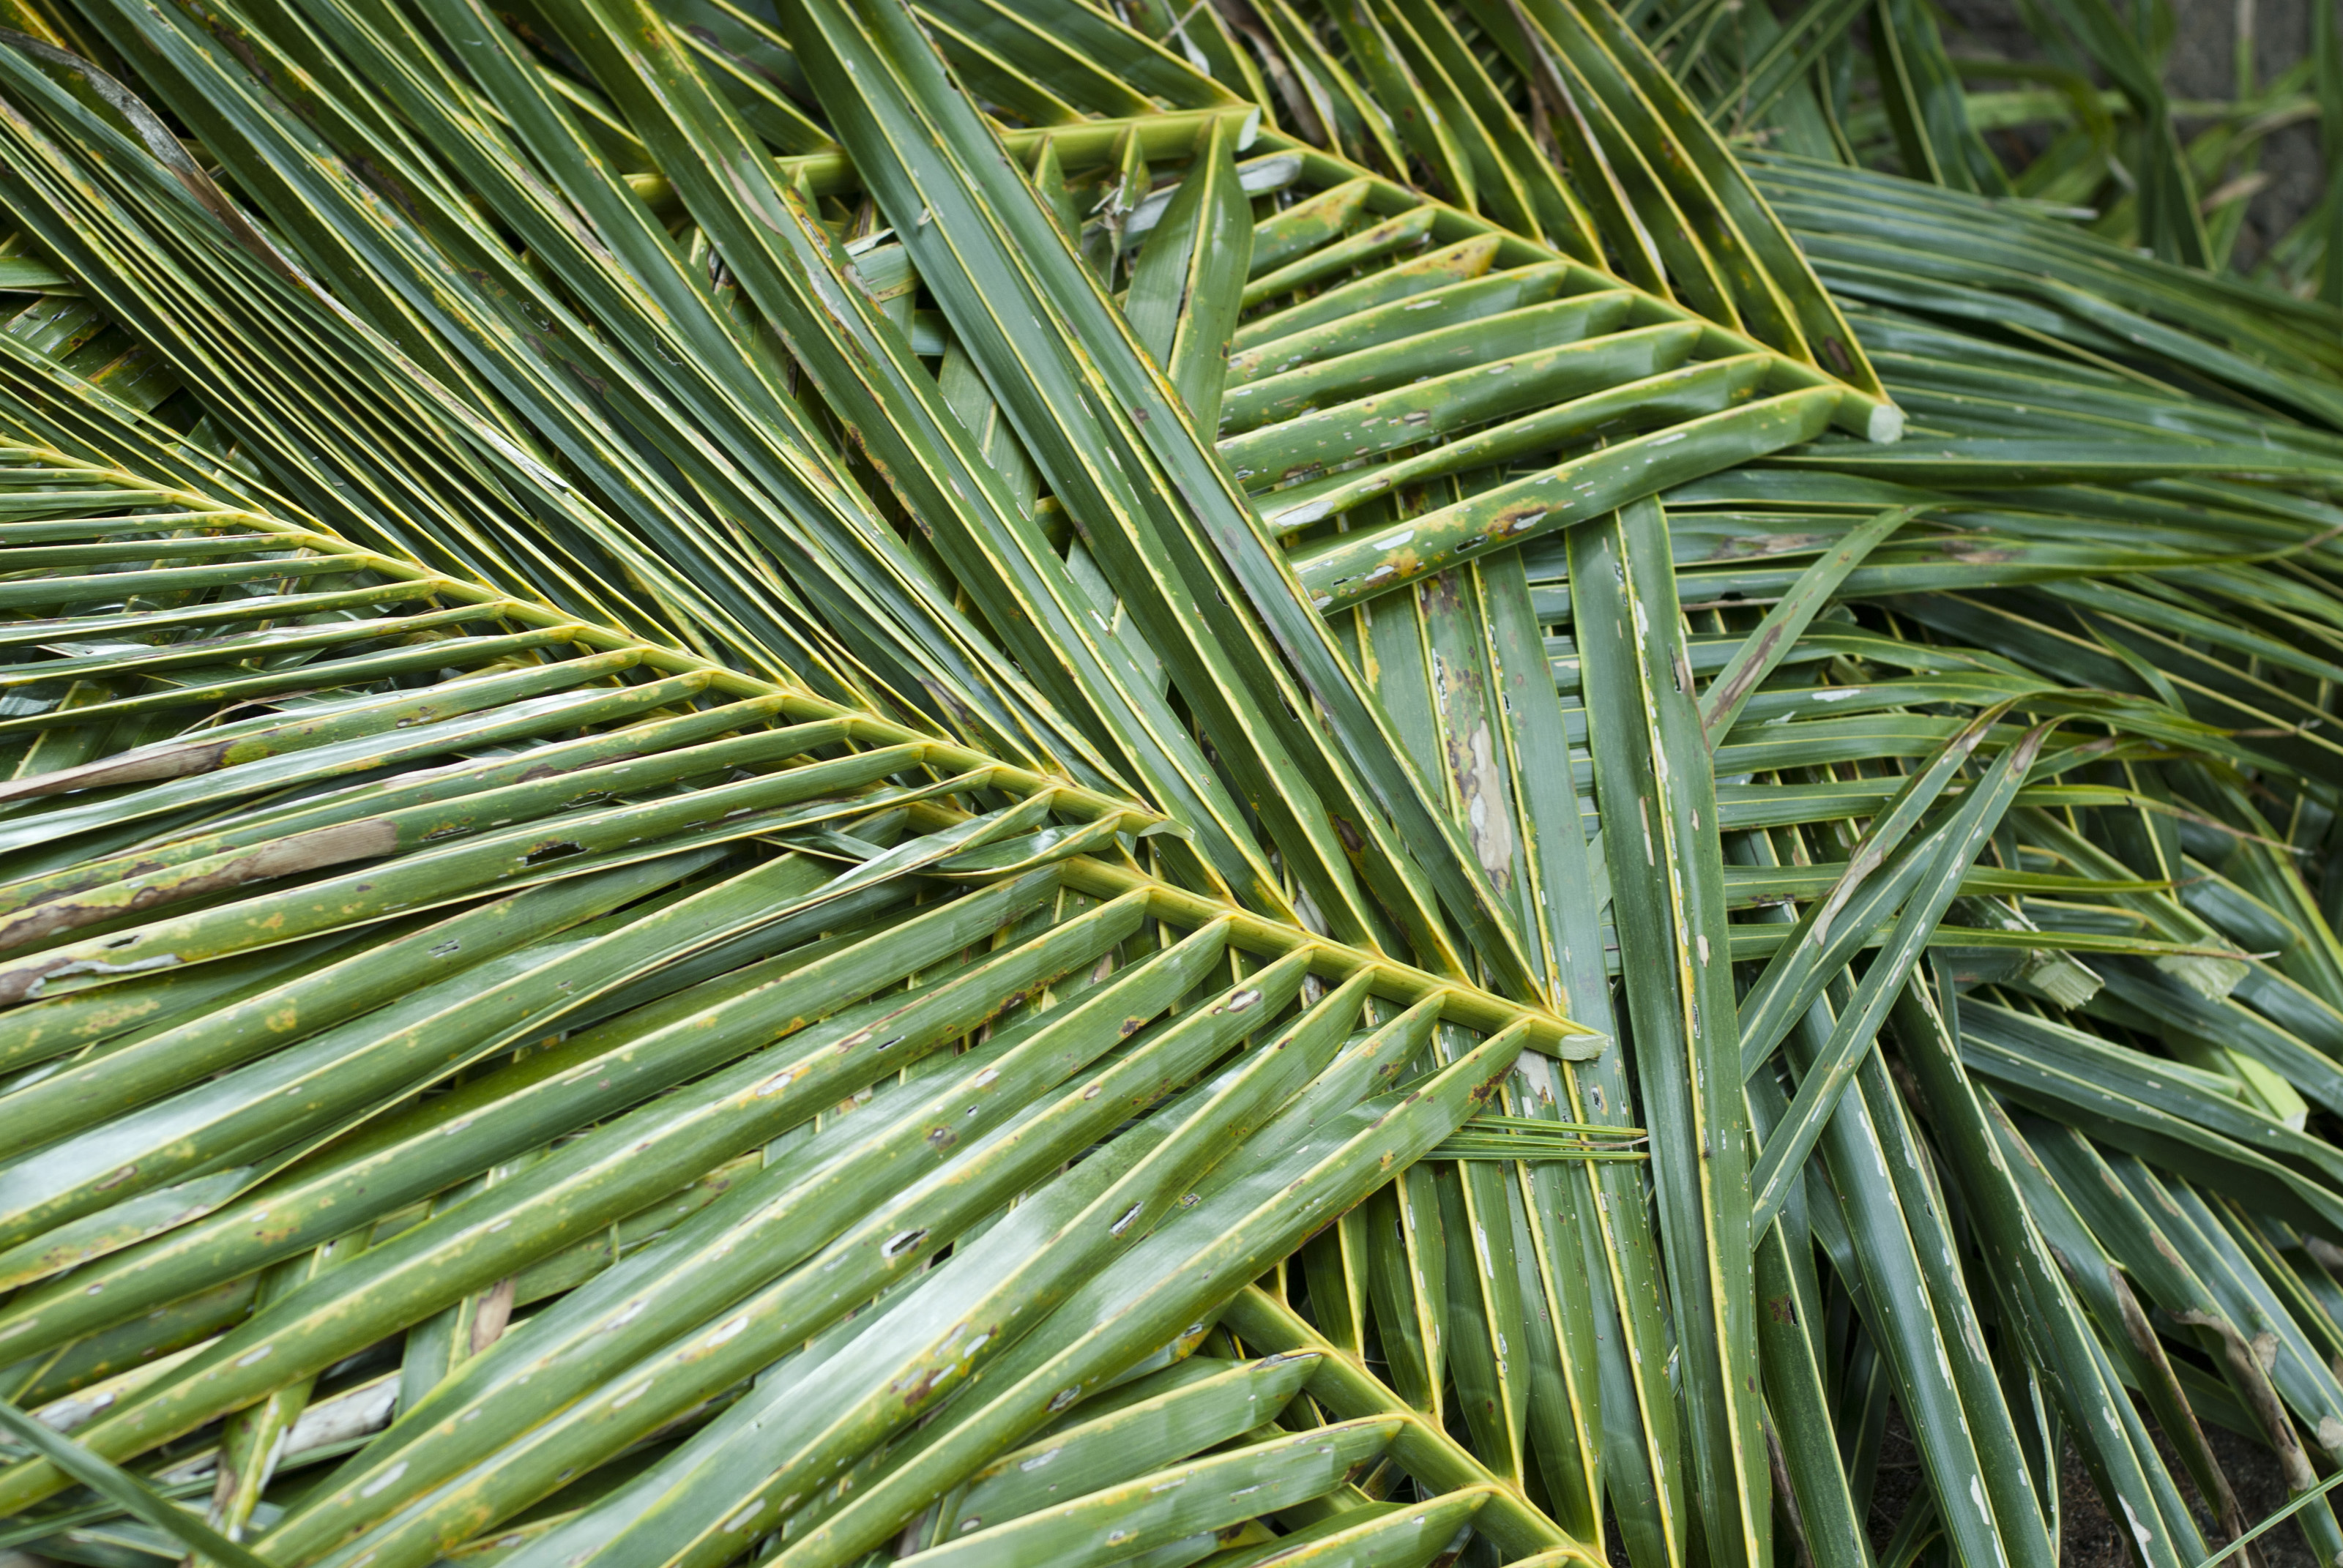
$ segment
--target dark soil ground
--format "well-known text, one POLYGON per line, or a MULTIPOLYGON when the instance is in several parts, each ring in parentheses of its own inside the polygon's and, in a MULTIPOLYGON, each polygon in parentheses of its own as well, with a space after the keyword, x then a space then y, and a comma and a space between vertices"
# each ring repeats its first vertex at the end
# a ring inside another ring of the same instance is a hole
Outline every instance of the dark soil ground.
MULTIPOLYGON (((2062 1568, 2127 1568, 2137 1561, 2127 1547, 2122 1528, 2104 1509, 2091 1477, 2070 1442, 2061 1463, 2059 1551, 2062 1568)), ((2258 1523, 2286 1503, 2287 1493, 2276 1464, 2260 1446, 2218 1427, 2207 1427, 2207 1436, 2247 1522, 2258 1523)), ((1885 1549, 1918 1481, 1920 1462, 1898 1415, 1892 1413, 1882 1452, 1879 1478, 1868 1524, 1875 1553, 1885 1549)), ((2291 1521, 2256 1541, 2264 1568, 2318 1568, 2317 1560, 2291 1521)), ((2158 1437, 2168 1470, 2181 1478, 2185 1493, 2198 1511, 2200 1526, 2209 1529, 2213 1521, 2187 1481, 2178 1458, 2158 1437)))

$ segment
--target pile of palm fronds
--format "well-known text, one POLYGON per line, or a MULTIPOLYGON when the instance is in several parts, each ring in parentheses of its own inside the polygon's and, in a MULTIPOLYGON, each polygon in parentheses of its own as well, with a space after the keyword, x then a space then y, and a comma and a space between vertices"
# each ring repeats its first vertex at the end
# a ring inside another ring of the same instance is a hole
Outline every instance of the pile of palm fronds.
POLYGON ((2266 1450, 2321 1562, 2342 1558, 2343 1128, 2343 310, 2334 196, 2248 280, 2227 270, 2259 137, 2314 110, 2343 146, 2343 47, 2210 109, 2164 94, 2157 15, 2057 0, 2041 61, 1957 61, 1922 0, 7 0, 0 15, 0 1545, 96 1568, 668 1568, 1288 1563, 2051 1568, 2079 1466, 2142 1568, 2191 1568, 2254 1529, 2219 1455, 2266 1450))

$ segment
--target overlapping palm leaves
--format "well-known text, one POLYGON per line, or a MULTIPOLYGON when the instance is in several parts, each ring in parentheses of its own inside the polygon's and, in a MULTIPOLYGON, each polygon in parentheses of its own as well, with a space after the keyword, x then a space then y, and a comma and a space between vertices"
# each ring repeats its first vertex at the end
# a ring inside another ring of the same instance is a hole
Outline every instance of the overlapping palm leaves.
POLYGON ((554 5, 361 4, 26 11, 0 66, 10 285, 37 291, 5 326, 7 863, 2 1392, 77 1445, 0 1467, 9 1539, 73 1560, 310 1563, 1137 1562, 1865 1561, 1883 1429, 1898 1412, 1926 1477, 1885 1554, 2048 1563, 2068 1442, 2149 1564, 2184 1566, 2245 1524, 2201 1425, 2247 1432, 2307 1492, 2343 1441, 2343 1177, 2322 1120, 2343 1110, 2343 965, 2327 866, 2338 772, 2334 317, 1913 182, 1727 150, 1699 100, 1601 5, 1250 6, 554 5))

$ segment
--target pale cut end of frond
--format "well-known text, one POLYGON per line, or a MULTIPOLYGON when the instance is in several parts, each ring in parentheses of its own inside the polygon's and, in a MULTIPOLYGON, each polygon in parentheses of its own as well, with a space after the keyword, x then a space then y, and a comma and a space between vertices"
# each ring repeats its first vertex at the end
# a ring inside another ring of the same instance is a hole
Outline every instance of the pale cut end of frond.
POLYGON ((2026 967, 2019 982, 2064 1010, 2078 1010, 2087 1004, 2103 989, 2104 981, 2085 964, 2066 953, 2049 952, 2039 955, 2040 960, 2026 967))
MULTIPOLYGON (((1304 165, 1300 154, 1269 154, 1241 166, 1238 170, 1240 187, 1249 197, 1283 189, 1301 177, 1304 165)), ((1175 183, 1151 190, 1130 212, 1123 224, 1125 240, 1133 241, 1155 228, 1180 186, 1175 183)), ((1239 135, 1237 150, 1242 151, 1256 138, 1259 129, 1259 110, 1252 110, 1239 135)))
POLYGON ((1903 410, 1894 403, 1881 402, 1871 407, 1865 425, 1865 439, 1875 444, 1894 444, 1900 440, 1904 433, 1905 417, 1903 410))
POLYGON ((2212 1000, 2225 1000, 2245 978, 2249 967, 2240 960, 2198 955, 2182 954, 2159 957, 2155 961, 2155 968, 2212 1000))

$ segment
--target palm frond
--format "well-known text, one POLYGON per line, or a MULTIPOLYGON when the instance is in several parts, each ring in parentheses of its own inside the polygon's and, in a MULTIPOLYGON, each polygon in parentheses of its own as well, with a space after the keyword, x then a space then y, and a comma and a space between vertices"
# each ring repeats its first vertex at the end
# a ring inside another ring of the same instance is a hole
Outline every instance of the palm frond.
MULTIPOLYGON (((1192 10, 1060 0, 553 0, 509 14, 455 0, 139 6, 85 0, 0 47, 1 286, 0 734, 0 1392, 56 1436, 0 1448, 0 1540, 106 1568, 206 1557, 284 1568, 1057 1563, 1818 1563, 2053 1560, 2067 1442, 2147 1568, 2187 1568, 2249 1526, 2204 1424, 2263 1445, 2298 1496, 2343 1456, 2343 944, 2336 940, 2340 388, 2332 309, 2223 276, 2194 194, 2225 150, 2180 143, 2151 58, 2087 7, 2059 13, 2118 84, 2072 112, 2145 178, 2097 236, 2033 204, 2055 171, 2000 162, 1996 115, 1917 12, 1877 6, 1867 99, 1845 93, 1851 8, 1243 0, 1192 10), (1890 1410, 1913 1437, 1920 1483, 1889 1541, 1868 1528, 1890 1410)), ((2298 1516, 2325 1555, 2343 1536, 2318 1500, 2298 1516)))

